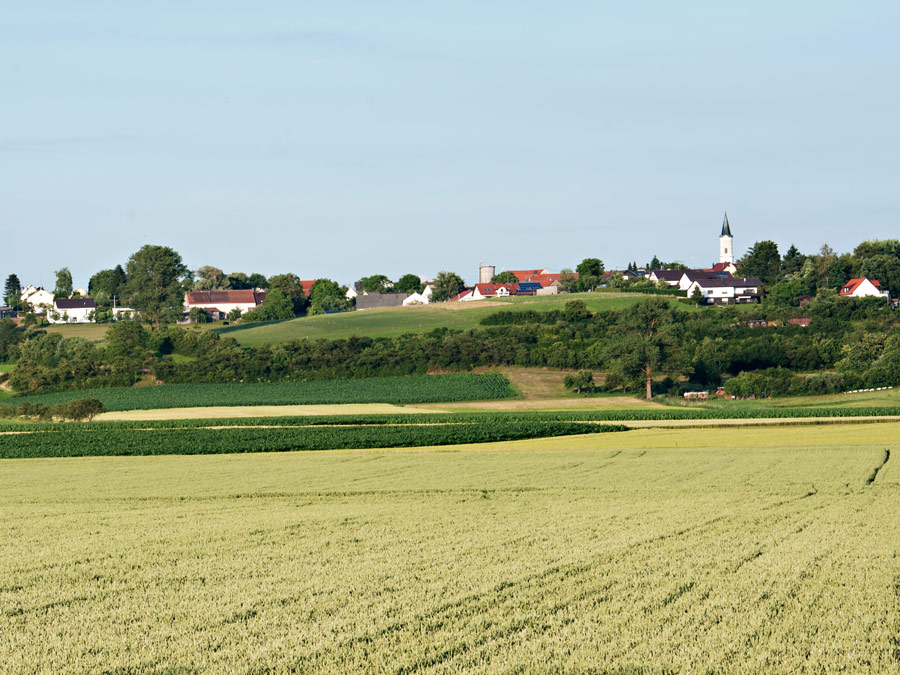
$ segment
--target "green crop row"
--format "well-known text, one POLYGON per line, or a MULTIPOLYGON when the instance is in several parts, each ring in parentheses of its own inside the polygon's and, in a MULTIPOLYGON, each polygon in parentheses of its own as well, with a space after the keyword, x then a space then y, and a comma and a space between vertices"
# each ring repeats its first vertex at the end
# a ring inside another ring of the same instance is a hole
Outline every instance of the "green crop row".
MULTIPOLYGON (((826 408, 733 408, 672 408, 584 411, 504 411, 449 413, 366 414, 237 418, 217 418, 172 420, 97 422, 78 424, 80 429, 109 430, 138 428, 145 429, 185 429, 209 427, 251 427, 256 426, 307 427, 349 425, 356 426, 446 424, 482 425, 569 422, 620 422, 637 421, 814 418, 900 416, 900 407, 830 407, 826 408)), ((60 429, 59 423, 28 424, 27 429, 36 431, 60 429)), ((0 432, 22 430, 22 424, 0 424, 0 432)))
POLYGON ((408 447, 463 444, 514 440, 627 430, 624 426, 575 423, 545 422, 519 423, 509 422, 488 425, 466 424, 420 425, 392 425, 348 427, 229 428, 225 429, 198 428, 160 429, 95 429, 72 425, 61 425, 52 430, 0 436, 0 458, 74 457, 79 456, 244 453, 253 452, 408 447))
POLYGON ((8 403, 17 404, 22 402, 43 403, 50 406, 75 399, 96 398, 110 411, 188 407, 312 404, 389 403, 402 404, 500 399, 514 397, 516 393, 505 376, 497 373, 478 374, 460 373, 454 374, 331 380, 317 380, 297 382, 190 384, 176 384, 142 387, 112 388, 63 392, 12 398, 8 403))

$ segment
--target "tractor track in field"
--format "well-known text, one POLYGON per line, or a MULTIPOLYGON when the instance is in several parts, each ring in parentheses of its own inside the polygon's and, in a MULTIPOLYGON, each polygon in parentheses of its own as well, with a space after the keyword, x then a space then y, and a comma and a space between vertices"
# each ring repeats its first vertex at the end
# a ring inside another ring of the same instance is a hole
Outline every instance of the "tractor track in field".
POLYGON ((885 449, 883 458, 881 462, 876 466, 866 480, 865 485, 869 486, 873 484, 882 468, 886 465, 890 458, 890 450, 885 449))

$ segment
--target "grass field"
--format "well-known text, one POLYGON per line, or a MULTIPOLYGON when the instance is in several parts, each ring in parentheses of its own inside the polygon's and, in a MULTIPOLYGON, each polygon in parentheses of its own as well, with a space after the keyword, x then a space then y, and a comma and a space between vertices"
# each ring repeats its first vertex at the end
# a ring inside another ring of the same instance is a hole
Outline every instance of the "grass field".
MULTIPOLYGON (((592 311, 621 309, 649 296, 633 293, 604 292, 571 294, 555 296, 509 298, 463 303, 452 303, 369 310, 339 314, 304 317, 287 321, 212 328, 218 333, 234 338, 243 345, 250 346, 300 339, 340 339, 354 336, 393 337, 408 333, 423 333, 443 327, 464 330, 478 327, 481 319, 496 312, 522 309, 549 310, 562 308, 567 301, 575 299, 584 301, 592 311)), ((684 309, 696 309, 682 303, 684 309)))
POLYGON ((422 451, 371 451, 215 456, 0 461, 0 570, 0 662, 8 672, 115 672, 262 671, 438 673, 449 672, 900 672, 900 540, 897 536, 900 423, 812 428, 656 430, 422 451))
POLYGON ((84 338, 96 342, 101 342, 105 339, 105 335, 110 325, 108 324, 51 324, 42 328, 48 332, 60 334, 67 338, 76 337, 84 338))

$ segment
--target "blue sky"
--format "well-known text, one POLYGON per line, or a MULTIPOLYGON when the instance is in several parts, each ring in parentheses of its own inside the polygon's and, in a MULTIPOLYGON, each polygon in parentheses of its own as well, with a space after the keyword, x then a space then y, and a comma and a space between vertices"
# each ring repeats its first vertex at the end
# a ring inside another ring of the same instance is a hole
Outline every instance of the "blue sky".
POLYGON ((0 16, 0 277, 16 271, 23 281, 53 285, 53 270, 68 265, 80 286, 98 269, 114 266, 146 242, 173 246, 193 269, 208 263, 231 271, 327 276, 348 283, 364 275, 454 270, 473 281, 480 259, 502 268, 574 266, 583 256, 601 257, 610 268, 658 256, 703 266, 715 261, 723 206, 727 206, 739 253, 761 238, 814 251, 824 242, 846 251, 865 238, 897 237, 900 220, 900 47, 896 38, 900 4, 888 2, 627 2, 288 2, 35 2, 8 3, 0 16))

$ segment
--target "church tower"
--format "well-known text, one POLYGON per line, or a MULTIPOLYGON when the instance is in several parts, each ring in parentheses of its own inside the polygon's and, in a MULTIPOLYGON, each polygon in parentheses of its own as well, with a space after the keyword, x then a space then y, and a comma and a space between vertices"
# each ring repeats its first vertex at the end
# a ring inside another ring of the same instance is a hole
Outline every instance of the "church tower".
POLYGON ((733 238, 726 212, 725 213, 720 236, 720 255, 719 262, 724 263, 733 264, 734 260, 733 238))

